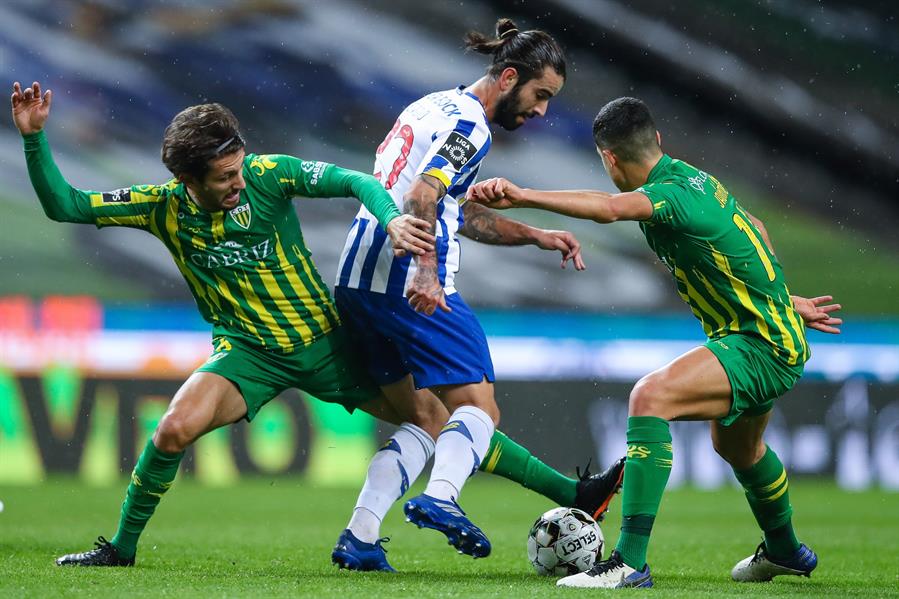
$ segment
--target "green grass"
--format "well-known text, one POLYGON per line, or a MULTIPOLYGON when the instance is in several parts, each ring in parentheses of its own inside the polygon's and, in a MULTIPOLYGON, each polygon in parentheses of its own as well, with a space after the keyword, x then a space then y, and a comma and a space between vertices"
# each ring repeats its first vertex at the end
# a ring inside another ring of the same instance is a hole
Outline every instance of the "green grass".
MULTIPOLYGON (((454 553, 440 534, 403 523, 398 509, 388 516, 383 532, 391 536, 388 558, 401 574, 365 574, 337 571, 329 564, 329 552, 354 503, 356 490, 348 488, 314 488, 297 479, 251 480, 229 488, 203 487, 189 481, 179 481, 163 502, 144 535, 134 569, 63 569, 52 565, 56 554, 87 549, 98 533, 110 537, 124 488, 94 488, 65 478, 34 487, 7 487, 1 491, 6 510, 0 516, 0 597, 112 596, 123 597, 239 596, 390 597, 453 597, 594 596, 598 592, 556 589, 553 580, 536 576, 525 558, 525 540, 530 524, 551 503, 511 484, 482 475, 466 488, 463 504, 491 538, 495 547, 490 558, 476 561, 454 553)), ((754 550, 760 536, 738 489, 713 492, 675 490, 666 495, 649 554, 657 588, 643 594, 654 597, 784 596, 899 596, 899 496, 875 492, 846 494, 830 485, 801 481, 791 487, 797 528, 820 555, 821 564, 811 579, 782 578, 763 585, 738 585, 729 581, 729 567, 754 550)), ((603 528, 609 544, 617 537, 618 501, 603 528)))

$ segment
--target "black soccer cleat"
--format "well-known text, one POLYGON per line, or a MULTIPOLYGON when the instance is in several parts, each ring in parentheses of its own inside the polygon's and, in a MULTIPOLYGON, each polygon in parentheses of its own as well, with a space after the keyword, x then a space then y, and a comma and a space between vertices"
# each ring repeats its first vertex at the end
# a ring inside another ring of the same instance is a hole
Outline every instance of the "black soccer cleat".
POLYGON ((602 473, 591 475, 589 471, 589 462, 582 475, 578 468, 578 480, 576 488, 576 495, 574 507, 586 512, 592 516, 595 521, 599 522, 603 520, 611 502, 615 495, 621 488, 624 474, 625 458, 622 457, 602 473))
POLYGON ((85 552, 69 554, 60 557, 56 559, 56 564, 60 566, 133 566, 135 562, 134 556, 128 559, 120 557, 117 548, 102 536, 99 536, 95 544, 96 548, 85 552))

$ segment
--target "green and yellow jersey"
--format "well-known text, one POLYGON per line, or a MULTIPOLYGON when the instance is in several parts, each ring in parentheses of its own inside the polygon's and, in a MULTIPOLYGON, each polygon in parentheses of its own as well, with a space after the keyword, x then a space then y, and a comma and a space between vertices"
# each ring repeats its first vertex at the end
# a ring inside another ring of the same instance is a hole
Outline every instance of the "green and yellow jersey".
POLYGON ((44 132, 23 136, 29 176, 47 215, 59 221, 143 229, 160 239, 168 249, 194 297, 204 319, 213 324, 213 335, 236 336, 258 347, 290 352, 308 345, 336 327, 340 322, 328 289, 312 261, 291 201, 294 196, 311 197, 358 197, 383 225, 401 215, 390 197, 373 177, 322 162, 306 161, 287 155, 246 155, 242 168, 246 186, 235 209, 208 213, 189 199, 184 185, 174 180, 162 185, 137 185, 105 193, 75 189, 65 181, 54 162, 44 132))
POLYGON ((682 161, 664 155, 650 173, 646 184, 636 190, 646 195, 653 204, 653 216, 639 224, 650 246, 674 275, 679 294, 700 321, 707 336, 715 340, 735 332, 761 337, 772 346, 772 351, 790 365, 804 364, 810 355, 802 320, 794 308, 781 266, 776 258, 767 248, 758 230, 736 200, 716 178, 682 161))

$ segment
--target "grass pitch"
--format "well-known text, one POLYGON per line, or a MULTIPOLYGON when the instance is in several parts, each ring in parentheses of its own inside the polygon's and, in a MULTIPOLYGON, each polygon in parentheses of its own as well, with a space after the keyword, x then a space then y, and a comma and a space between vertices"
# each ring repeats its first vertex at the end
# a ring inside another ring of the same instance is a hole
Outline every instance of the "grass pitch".
MULTIPOLYGON (((397 508, 388 517, 382 531, 391 537, 388 558, 401 573, 395 575, 338 571, 330 565, 329 553, 353 506, 356 488, 314 488, 298 478, 253 479, 228 488, 210 488, 180 479, 163 500, 142 539, 134 569, 57 568, 52 561, 59 554, 88 549, 99 533, 111 538, 125 487, 95 488, 74 480, 56 479, 38 487, 6 487, 0 493, 6 509, 0 515, 0 597, 59 597, 63 596, 172 597, 454 597, 595 596, 599 591, 555 588, 554 580, 534 575, 525 555, 525 537, 536 516, 553 506, 546 500, 515 485, 481 474, 466 487, 462 504, 493 541, 493 555, 480 561, 455 554, 441 534, 406 524, 397 508)), ((753 551, 760 537, 741 492, 735 488, 718 491, 674 490, 665 495, 649 555, 657 587, 646 591, 626 591, 627 596, 677 597, 762 596, 899 596, 899 495, 875 492, 847 493, 825 484, 797 480, 791 487, 797 531, 818 553, 821 563, 811 579, 780 578, 768 584, 738 585, 728 580, 731 565, 753 551)), ((603 527, 608 549, 617 537, 620 503, 616 501, 603 527)))

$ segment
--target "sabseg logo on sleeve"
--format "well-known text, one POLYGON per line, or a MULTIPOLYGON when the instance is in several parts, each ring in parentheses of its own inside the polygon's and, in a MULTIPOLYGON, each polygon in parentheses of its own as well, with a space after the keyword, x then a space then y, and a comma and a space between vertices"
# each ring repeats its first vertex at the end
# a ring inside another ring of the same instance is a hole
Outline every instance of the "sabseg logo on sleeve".
POLYGON ((452 131, 436 154, 444 158, 458 171, 462 169, 477 153, 477 149, 473 143, 466 137, 455 131, 452 131))
POLYGON ((101 195, 102 199, 102 203, 106 204, 115 203, 128 203, 131 201, 130 194, 130 188, 123 188, 107 192, 103 192, 101 195))
POLYGON ((310 174, 309 185, 313 187, 317 185, 325 169, 328 165, 328 163, 317 161, 302 161, 301 168, 303 171, 310 174))

